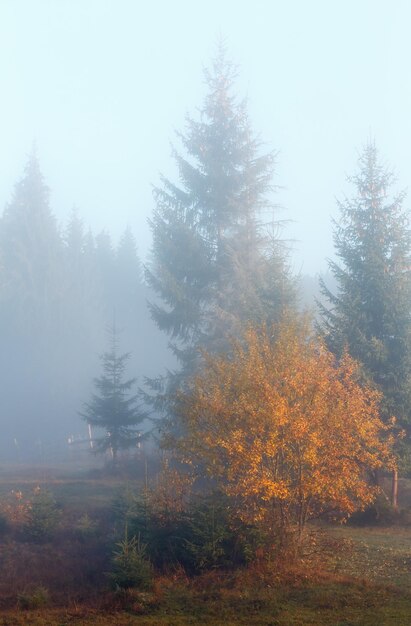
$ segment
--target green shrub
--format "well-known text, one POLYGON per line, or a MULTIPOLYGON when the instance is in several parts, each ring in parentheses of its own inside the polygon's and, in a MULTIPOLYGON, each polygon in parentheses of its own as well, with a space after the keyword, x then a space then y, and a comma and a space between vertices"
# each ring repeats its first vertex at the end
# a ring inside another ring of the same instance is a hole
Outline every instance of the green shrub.
POLYGON ((189 533, 189 522, 186 512, 165 506, 156 498, 156 492, 146 490, 138 494, 126 489, 120 497, 116 499, 113 510, 116 517, 118 525, 123 527, 126 523, 130 536, 138 536, 146 547, 148 557, 153 564, 160 568, 181 564, 185 566, 185 561, 187 557, 186 538, 189 533))
POLYGON ((112 570, 109 574, 109 578, 114 589, 124 589, 135 588, 143 590, 148 590, 152 587, 153 581, 153 569, 151 564, 146 555, 146 546, 140 541, 140 537, 132 536, 129 540, 126 526, 126 530, 124 539, 116 544, 117 548, 113 553, 112 562, 112 570))
POLYGON ((45 606, 49 604, 49 592, 45 587, 39 586, 29 592, 23 592, 17 595, 17 604, 19 609, 26 610, 31 610, 40 608, 45 606))
POLYGON ((189 510, 189 527, 190 531, 186 539, 186 548, 189 566, 192 571, 199 572, 206 570, 236 567, 246 564, 255 558, 256 549, 263 544, 263 538, 256 528, 245 524, 232 512, 228 498, 219 493, 215 493, 210 495, 196 498, 191 504, 189 510))
POLYGON ((193 498, 186 505, 185 509, 174 510, 168 506, 164 506, 155 498, 156 492, 145 491, 141 494, 133 494, 128 490, 115 501, 114 510, 119 524, 127 524, 130 536, 138 536, 145 545, 148 558, 158 569, 179 565, 192 573, 198 573, 205 570, 234 567, 250 562, 255 556, 257 548, 264 544, 264 539, 256 528, 244 524, 232 512, 228 498, 219 493, 193 498))
POLYGON ((78 520, 73 529, 75 535, 79 540, 84 542, 94 537, 96 537, 98 529, 98 525, 96 521, 91 518, 88 513, 84 513, 78 520))
POLYGON ((53 496, 49 491, 38 488, 35 491, 29 507, 26 514, 26 520, 24 526, 24 533, 25 537, 34 542, 42 542, 51 538, 58 524, 60 516, 60 512, 56 502, 53 496))

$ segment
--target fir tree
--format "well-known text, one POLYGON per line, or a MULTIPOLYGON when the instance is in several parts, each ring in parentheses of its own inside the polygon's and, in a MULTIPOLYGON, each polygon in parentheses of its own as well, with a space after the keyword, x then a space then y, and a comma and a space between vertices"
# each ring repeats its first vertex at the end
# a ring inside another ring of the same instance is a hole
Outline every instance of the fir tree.
POLYGON ((66 295, 66 311, 73 326, 76 327, 78 332, 82 331, 84 325, 88 320, 89 283, 86 268, 84 248, 85 244, 84 225, 75 208, 73 208, 65 231, 64 241, 65 247, 66 275, 67 290, 66 295))
POLYGON ((135 446, 142 438, 141 432, 135 428, 144 421, 147 416, 138 403, 138 395, 129 395, 136 382, 135 378, 125 380, 126 365, 130 357, 130 353, 118 354, 119 345, 117 332, 114 324, 109 330, 109 349, 101 355, 103 374, 94 381, 97 392, 93 394, 91 401, 85 404, 85 408, 81 415, 89 424, 105 431, 104 435, 95 439, 98 451, 111 450, 114 464, 117 460, 118 451, 135 446))
POLYGON ((11 202, 7 205, 0 222, 0 253, 3 278, 0 296, 1 304, 1 323, 7 327, 8 333, 13 328, 28 335, 48 333, 60 327, 63 294, 64 290, 62 241, 58 231, 55 218, 50 209, 49 202, 49 190, 44 181, 35 149, 33 151, 26 165, 23 177, 16 185, 11 202))
POLYGON ((115 298, 114 294, 115 290, 115 269, 116 257, 110 234, 104 230, 95 237, 95 261, 96 277, 101 289, 102 303, 108 319, 112 318, 115 298))
POLYGON ((236 71, 226 59, 225 50, 221 47, 211 70, 204 73, 208 91, 199 121, 188 116, 185 133, 179 134, 186 157, 174 151, 180 179, 177 185, 164 177, 155 191, 156 207, 151 223, 153 238, 152 258, 147 271, 147 281, 159 297, 159 302, 151 303, 151 314, 158 327, 170 336, 175 354, 180 358, 184 371, 191 374, 199 345, 216 352, 227 349, 229 336, 239 334, 250 321, 274 321, 290 303, 292 290, 288 276, 284 253, 279 246, 278 238, 271 236, 264 222, 274 209, 271 200, 274 154, 261 154, 261 146, 251 129, 245 102, 238 102, 232 92, 236 71))
POLYGON ((70 266, 74 263, 76 270, 81 271, 82 269, 84 253, 85 243, 84 223, 80 217, 77 208, 73 206, 66 229, 64 240, 65 242, 70 266))
MULTIPOLYGON (((67 334, 65 301, 67 286, 65 270, 63 242, 49 203, 49 189, 41 172, 37 155, 34 149, 28 159, 22 178, 15 185, 13 194, 0 219, 0 265, 2 272, 0 283, 0 369, 2 376, 0 395, 2 402, 4 433, 4 442, 12 435, 18 437, 22 451, 29 439, 48 439, 58 430, 61 435, 62 424, 68 417, 67 391, 71 383, 63 350, 64 338, 67 334), (17 388, 25 389, 25 394, 15 394, 17 388)), ((8 442, 3 446, 6 453, 11 448, 8 442)))
POLYGON ((83 221, 76 208, 73 208, 64 232, 65 272, 65 304, 64 308, 65 324, 65 335, 70 338, 70 342, 65 351, 73 353, 73 359, 85 359, 84 354, 93 355, 93 362, 97 346, 101 345, 105 325, 107 318, 107 313, 103 297, 103 289, 101 273, 97 268, 94 241, 91 232, 86 233, 83 221))
POLYGON ((115 274, 114 289, 114 298, 116 305, 116 313, 119 317, 123 326, 131 329, 135 322, 140 310, 146 309, 145 295, 144 291, 142 267, 137 251, 136 240, 129 226, 127 227, 121 237, 118 245, 116 249, 114 270, 115 274))
POLYGON ((330 262, 330 268, 338 287, 337 293, 332 293, 322 281, 322 292, 330 304, 320 306, 322 317, 322 329, 329 347, 339 356, 347 346, 351 355, 362 364, 364 376, 375 384, 384 396, 383 411, 387 420, 394 414, 404 428, 410 424, 411 401, 409 388, 411 368, 410 335, 411 324, 410 309, 411 283, 411 237, 407 216, 403 208, 404 192, 390 197, 389 193, 394 181, 393 174, 380 164, 375 143, 369 142, 360 156, 358 173, 348 179, 355 187, 355 195, 339 203, 340 221, 334 225, 334 243, 339 262, 330 262))
POLYGON ((128 225, 121 237, 116 250, 116 265, 118 275, 124 279, 124 275, 128 277, 133 290, 141 284, 143 280, 143 275, 141 263, 138 254, 136 240, 130 227, 128 225))

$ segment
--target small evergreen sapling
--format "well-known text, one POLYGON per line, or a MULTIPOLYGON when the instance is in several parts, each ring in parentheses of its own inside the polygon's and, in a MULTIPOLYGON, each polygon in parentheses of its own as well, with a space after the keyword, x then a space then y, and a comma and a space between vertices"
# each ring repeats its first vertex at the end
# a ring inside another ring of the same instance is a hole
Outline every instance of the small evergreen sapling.
POLYGON ((57 504, 52 494, 47 490, 37 487, 34 492, 33 498, 27 510, 24 528, 25 535, 32 541, 41 543, 51 538, 58 524, 60 517, 60 512, 57 504))
POLYGON ((110 580, 115 589, 122 589, 137 588, 141 590, 148 590, 152 587, 153 577, 153 569, 151 564, 146 555, 146 546, 140 540, 140 536, 133 536, 129 539, 127 523, 125 527, 124 539, 116 544, 117 548, 113 553, 112 562, 112 570, 109 574, 110 580))

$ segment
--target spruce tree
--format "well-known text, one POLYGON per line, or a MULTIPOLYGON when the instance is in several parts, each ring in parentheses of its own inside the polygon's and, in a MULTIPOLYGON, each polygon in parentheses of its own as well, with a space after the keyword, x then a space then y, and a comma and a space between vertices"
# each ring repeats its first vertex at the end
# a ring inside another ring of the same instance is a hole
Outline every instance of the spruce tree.
POLYGON ((66 303, 65 311, 71 324, 84 339, 85 332, 89 332, 89 323, 90 313, 89 300, 91 291, 85 256, 85 242, 84 225, 75 208, 73 208, 64 234, 66 273, 66 303))
POLYGON ((137 251, 136 239, 128 226, 123 233, 116 249, 115 257, 114 274, 115 278, 114 285, 114 299, 116 306, 116 316, 119 316, 122 325, 129 330, 135 325, 136 318, 140 309, 146 309, 142 267, 137 251))
POLYGON ((410 311, 411 293, 411 236, 407 216, 403 208, 404 194, 390 195, 395 176, 380 163, 375 143, 369 141, 360 156, 358 173, 348 179, 355 189, 355 195, 339 203, 340 220, 334 224, 334 245, 339 262, 330 262, 330 269, 336 280, 338 291, 333 294, 322 281, 322 292, 330 305, 320 305, 322 320, 322 329, 329 347, 339 356, 346 347, 351 355, 362 364, 364 376, 375 384, 383 394, 383 411, 386 419, 395 416, 402 427, 409 428, 411 413, 410 381, 411 365, 410 339, 411 321, 410 311))
POLYGON ((76 271, 82 271, 85 243, 85 238, 84 225, 83 221, 80 217, 77 208, 73 207, 66 227, 64 240, 66 247, 66 253, 70 267, 74 263, 76 271))
POLYGON ((0 221, 0 262, 3 274, 3 282, 0 298, 1 309, 0 324, 9 333, 13 329, 28 336, 41 336, 45 333, 50 334, 52 329, 61 330, 61 316, 64 285, 63 274, 63 251, 62 242, 55 219, 49 205, 49 190, 41 173, 37 153, 33 150, 26 165, 23 177, 16 185, 11 202, 7 205, 0 221))
POLYGON ((125 379, 126 366, 130 357, 129 353, 119 354, 119 345, 117 331, 114 324, 108 329, 109 339, 109 349, 101 355, 103 370, 102 375, 94 380, 96 390, 90 402, 85 404, 84 411, 79 414, 91 425, 104 431, 103 435, 94 439, 97 446, 97 450, 103 452, 107 450, 111 451, 114 464, 117 460, 119 450, 126 449, 136 445, 141 440, 142 434, 137 428, 148 416, 140 406, 137 394, 132 395, 131 391, 136 382, 135 378, 125 379))
POLYGON ((2 374, 0 388, 4 424, 3 442, 6 455, 10 449, 9 441, 16 437, 21 451, 33 446, 33 440, 47 442, 57 435, 62 438, 72 417, 69 407, 73 372, 78 373, 79 369, 67 356, 66 348, 71 340, 67 311, 68 277, 65 266, 64 244, 49 202, 50 193, 41 171, 37 154, 33 149, 26 165, 23 175, 15 186, 11 199, 0 218, 0 265, 3 269, 0 290, 0 370, 2 374), (24 394, 16 393, 16 389, 24 389, 24 394))
POLYGON ((187 116, 185 133, 178 133, 185 154, 173 153, 179 171, 179 183, 163 178, 155 191, 156 208, 151 223, 153 238, 152 256, 147 271, 147 281, 159 298, 150 305, 152 316, 158 327, 170 336, 175 354, 181 361, 183 374, 192 373, 199 345, 215 352, 227 349, 229 337, 240 333, 250 321, 272 321, 278 318, 290 302, 292 291, 283 251, 267 226, 274 209, 271 198, 273 189, 274 153, 261 153, 260 141, 253 135, 245 102, 238 102, 233 92, 236 70, 227 60, 222 45, 211 69, 204 74, 208 92, 198 120, 187 116))
POLYGON ((65 274, 65 301, 64 312, 66 345, 65 349, 68 360, 81 362, 84 367, 87 362, 87 368, 76 368, 77 372, 83 381, 88 379, 95 367, 96 353, 104 337, 104 330, 107 320, 107 314, 103 294, 102 279, 96 263, 94 242, 91 232, 86 233, 83 221, 79 215, 77 209, 73 208, 64 232, 65 274))
POLYGON ((110 234, 106 230, 102 230, 95 238, 95 251, 96 275, 101 288, 102 300, 102 304, 106 311, 108 320, 113 314, 113 308, 115 284, 115 266, 116 258, 110 234))

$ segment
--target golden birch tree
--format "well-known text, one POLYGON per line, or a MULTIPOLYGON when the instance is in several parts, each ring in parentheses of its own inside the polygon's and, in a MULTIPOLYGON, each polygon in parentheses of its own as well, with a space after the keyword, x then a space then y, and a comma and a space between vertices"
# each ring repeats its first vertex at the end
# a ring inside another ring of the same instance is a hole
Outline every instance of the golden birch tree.
POLYGON ((326 512, 347 515, 371 503, 377 494, 377 487, 369 484, 368 471, 393 466, 392 439, 389 425, 384 424, 379 415, 380 394, 369 386, 361 386, 357 381, 357 363, 346 353, 338 361, 317 337, 310 335, 307 324, 284 322, 273 327, 250 327, 241 341, 233 341, 230 354, 217 356, 204 353, 203 369, 192 380, 188 391, 179 395, 176 407, 183 421, 184 435, 175 444, 181 458, 200 475, 205 474, 221 489, 235 500, 244 519, 270 527, 297 529, 300 536, 308 518, 326 512))

